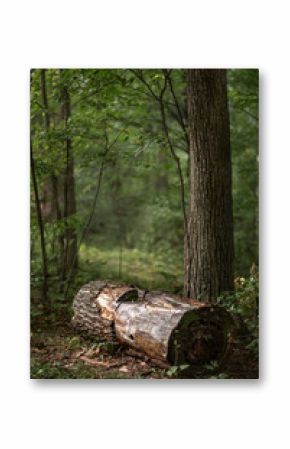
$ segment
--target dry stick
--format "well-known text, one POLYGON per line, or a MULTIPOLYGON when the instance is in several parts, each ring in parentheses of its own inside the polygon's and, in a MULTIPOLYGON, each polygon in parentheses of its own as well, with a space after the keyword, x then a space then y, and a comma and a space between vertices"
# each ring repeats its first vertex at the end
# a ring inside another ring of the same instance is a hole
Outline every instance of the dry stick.
POLYGON ((115 144, 122 133, 125 129, 123 129, 117 136, 113 142, 109 146, 108 137, 106 131, 105 132, 106 147, 101 163, 99 170, 97 181, 96 189, 92 205, 91 211, 86 222, 84 226, 80 237, 75 255, 66 280, 67 285, 65 291, 65 297, 66 299, 69 287, 69 283, 72 274, 75 261, 80 249, 80 247, 84 239, 88 232, 94 215, 98 197, 100 191, 103 174, 104 167, 105 163, 105 159, 108 153, 115 144))
POLYGON ((48 272, 47 267, 47 259, 45 243, 44 226, 42 218, 40 203, 39 197, 37 180, 34 161, 33 152, 32 140, 30 138, 30 156, 31 172, 33 183, 35 197, 37 216, 40 235, 42 260, 43 277, 42 292, 44 301, 47 302, 47 292, 48 288, 47 283, 48 272))
MULTIPOLYGON (((167 123, 163 97, 166 90, 170 71, 165 71, 163 72, 165 76, 164 85, 159 95, 155 94, 151 87, 148 83, 144 78, 141 71, 133 70, 131 70, 138 79, 147 87, 154 99, 158 102, 160 109, 163 128, 170 150, 172 156, 176 164, 179 178, 182 209, 183 214, 184 226, 184 230, 186 238, 186 258, 187 264, 189 261, 189 256, 190 238, 189 234, 188 223, 185 200, 185 189, 183 175, 180 160, 175 151, 170 137, 169 130, 167 123)), ((187 275, 186 284, 184 288, 184 296, 189 297, 189 270, 187 270, 187 275)))

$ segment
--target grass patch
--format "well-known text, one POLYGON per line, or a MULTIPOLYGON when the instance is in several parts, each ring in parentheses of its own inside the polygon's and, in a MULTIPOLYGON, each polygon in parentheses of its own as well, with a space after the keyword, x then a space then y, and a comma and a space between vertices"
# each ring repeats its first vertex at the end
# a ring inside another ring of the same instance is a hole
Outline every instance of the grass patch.
POLYGON ((170 291, 177 291, 182 288, 183 278, 183 272, 182 259, 178 264, 175 258, 169 256, 165 257, 162 253, 152 253, 141 251, 137 249, 123 249, 122 254, 122 264, 120 261, 120 252, 116 249, 105 249, 83 244, 80 250, 80 262, 82 267, 95 267, 99 278, 110 278, 115 280, 119 280, 140 286, 147 289, 164 289, 170 291))

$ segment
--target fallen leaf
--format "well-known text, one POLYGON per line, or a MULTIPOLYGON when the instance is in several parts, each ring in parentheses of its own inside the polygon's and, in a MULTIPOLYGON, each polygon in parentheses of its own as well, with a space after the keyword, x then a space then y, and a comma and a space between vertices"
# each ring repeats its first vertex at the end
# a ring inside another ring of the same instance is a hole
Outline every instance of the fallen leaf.
POLYGON ((124 366, 120 368, 119 369, 120 372, 128 373, 129 371, 129 370, 126 366, 124 366))

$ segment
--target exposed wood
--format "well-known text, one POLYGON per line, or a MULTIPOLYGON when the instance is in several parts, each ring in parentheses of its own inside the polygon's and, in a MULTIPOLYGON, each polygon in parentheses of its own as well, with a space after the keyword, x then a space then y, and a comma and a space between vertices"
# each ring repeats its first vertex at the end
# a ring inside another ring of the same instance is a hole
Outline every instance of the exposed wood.
POLYGON ((160 292, 146 293, 144 299, 134 303, 122 302, 116 311, 115 329, 118 340, 134 348, 142 351, 151 357, 174 365, 202 363, 220 358, 226 349, 229 318, 223 309, 209 304, 189 300, 188 303, 181 301, 179 297, 160 292))
POLYGON ((221 358, 226 351, 231 320, 230 316, 223 308, 207 303, 198 302, 191 299, 183 299, 175 295, 157 291, 153 292, 147 292, 130 286, 114 284, 103 281, 97 281, 83 286, 75 298, 73 304, 74 310, 73 325, 78 329, 106 340, 117 340, 146 355, 165 364, 177 365, 184 364, 194 365, 221 358))

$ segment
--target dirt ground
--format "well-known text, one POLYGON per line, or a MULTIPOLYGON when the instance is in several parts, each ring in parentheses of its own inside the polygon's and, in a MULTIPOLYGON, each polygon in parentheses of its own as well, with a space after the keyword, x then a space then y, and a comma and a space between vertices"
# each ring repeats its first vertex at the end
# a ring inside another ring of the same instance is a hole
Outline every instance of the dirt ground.
POLYGON ((154 363, 147 357, 117 343, 103 342, 85 335, 76 334, 69 323, 57 322, 53 324, 43 323, 40 319, 32 323, 31 340, 31 378, 36 379, 161 379, 165 378, 172 379, 179 378, 208 379, 258 379, 258 363, 253 354, 242 341, 238 340, 232 342, 226 359, 220 364, 213 362, 199 367, 171 367, 154 363))

